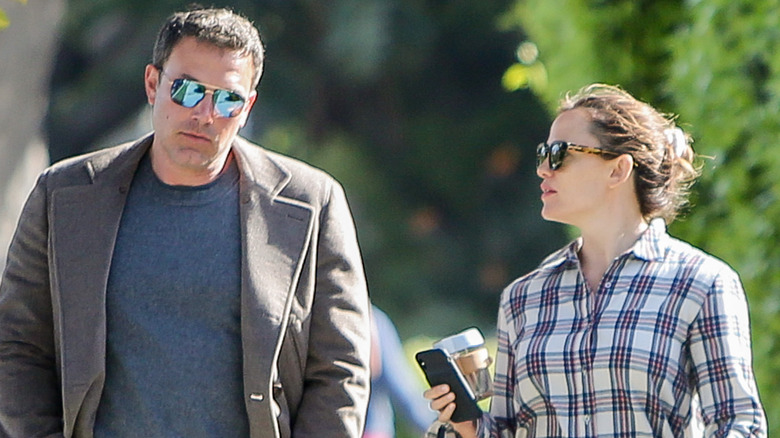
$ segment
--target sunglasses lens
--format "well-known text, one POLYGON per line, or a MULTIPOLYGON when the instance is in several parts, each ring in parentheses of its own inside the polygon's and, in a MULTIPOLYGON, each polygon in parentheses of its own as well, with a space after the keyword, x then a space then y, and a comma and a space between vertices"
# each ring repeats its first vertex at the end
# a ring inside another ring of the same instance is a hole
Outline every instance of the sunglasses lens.
MULTIPOLYGON (((171 92, 171 99, 176 103, 187 108, 192 108, 202 101, 207 92, 207 88, 203 85, 197 82, 187 79, 180 78, 172 81, 171 92)), ((222 117, 234 117, 238 115, 243 108, 246 100, 240 95, 231 91, 222 89, 218 89, 214 91, 214 103, 217 114, 222 117)))
POLYGON ((238 94, 227 90, 216 90, 214 93, 214 102, 217 113, 223 117, 236 117, 244 107, 245 99, 238 94))
POLYGON ((549 162, 551 170, 557 170, 561 165, 566 154, 567 148, 567 144, 562 142, 555 142, 549 146, 549 162))
POLYGON ((543 162, 547 155, 549 151, 548 147, 546 143, 541 143, 537 146, 536 153, 536 167, 539 167, 543 162))
POLYGON ((171 99, 176 103, 187 108, 191 108, 195 106, 204 98, 206 90, 202 85, 187 79, 177 79, 172 82, 171 91, 171 99))

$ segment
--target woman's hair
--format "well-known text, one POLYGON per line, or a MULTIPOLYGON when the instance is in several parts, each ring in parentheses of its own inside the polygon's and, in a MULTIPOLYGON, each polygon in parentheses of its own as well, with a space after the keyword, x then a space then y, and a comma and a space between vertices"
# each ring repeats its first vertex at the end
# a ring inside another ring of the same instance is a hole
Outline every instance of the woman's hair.
POLYGON ((659 112, 651 106, 638 100, 619 87, 601 84, 593 84, 583 88, 573 95, 567 94, 561 101, 559 113, 581 107, 590 115, 592 132, 600 142, 600 148, 622 155, 630 154, 635 162, 634 182, 641 213, 646 220, 660 217, 670 224, 687 203, 690 188, 700 174, 700 167, 694 164, 695 154, 691 144, 691 138, 675 125, 673 117, 659 112))
POLYGON ((263 72, 264 54, 264 48, 257 28, 245 17, 228 9, 220 8, 202 8, 197 7, 188 11, 175 13, 171 15, 160 29, 153 51, 152 64, 161 70, 168 59, 174 47, 185 37, 195 37, 197 41, 211 44, 219 48, 238 51, 243 54, 252 56, 254 68, 254 72, 252 84, 253 88, 257 87, 263 72))

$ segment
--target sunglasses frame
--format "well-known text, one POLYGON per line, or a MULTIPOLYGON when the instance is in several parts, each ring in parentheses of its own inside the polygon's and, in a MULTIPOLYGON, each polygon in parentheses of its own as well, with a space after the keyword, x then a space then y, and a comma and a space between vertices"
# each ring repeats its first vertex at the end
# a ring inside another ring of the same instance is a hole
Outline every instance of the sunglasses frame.
POLYGON ((554 171, 561 167, 568 151, 573 151, 597 155, 606 155, 616 157, 620 156, 621 154, 595 147, 585 146, 563 141, 555 141, 550 144, 543 142, 537 146, 536 155, 536 166, 539 167, 546 157, 547 158, 549 168, 554 171), (559 150, 554 152, 553 150, 556 145, 559 150), (553 159, 553 153, 560 158, 553 159))
POLYGON ((245 107, 247 102, 247 98, 234 91, 209 85, 189 78, 173 78, 167 74, 164 70, 160 69, 160 74, 166 78, 171 84, 170 91, 170 97, 173 102, 185 108, 193 108, 203 101, 207 94, 211 94, 214 107, 214 111, 219 117, 228 118, 237 117, 245 107), (194 85, 203 88, 202 94, 197 100, 190 105, 185 104, 185 98, 180 98, 176 95, 185 86, 185 96, 189 96, 193 94, 188 88, 194 85), (229 112, 223 108, 224 101, 220 100, 221 96, 225 96, 231 99, 226 101, 231 103, 240 101, 241 105, 229 112), (231 100, 236 98, 239 100, 231 100))

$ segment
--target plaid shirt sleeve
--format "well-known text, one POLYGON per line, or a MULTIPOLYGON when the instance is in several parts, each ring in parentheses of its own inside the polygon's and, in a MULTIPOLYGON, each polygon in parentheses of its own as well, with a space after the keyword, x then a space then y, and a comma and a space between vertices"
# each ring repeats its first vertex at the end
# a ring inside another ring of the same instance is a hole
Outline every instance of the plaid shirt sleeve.
POLYGON ((514 355, 510 338, 516 331, 510 327, 502 304, 499 313, 497 327, 497 340, 498 344, 495 365, 494 388, 494 394, 491 401, 490 415, 486 414, 483 416, 477 436, 484 437, 499 438, 514 437, 516 428, 516 417, 513 400, 514 389, 514 355))
POLYGON ((720 269, 703 304, 701 312, 694 324, 690 337, 690 351, 695 368, 695 378, 698 382, 698 389, 705 428, 705 437, 747 437, 766 436, 764 413, 757 397, 757 391, 752 371, 752 358, 748 308, 741 282, 736 274, 729 269, 720 269))

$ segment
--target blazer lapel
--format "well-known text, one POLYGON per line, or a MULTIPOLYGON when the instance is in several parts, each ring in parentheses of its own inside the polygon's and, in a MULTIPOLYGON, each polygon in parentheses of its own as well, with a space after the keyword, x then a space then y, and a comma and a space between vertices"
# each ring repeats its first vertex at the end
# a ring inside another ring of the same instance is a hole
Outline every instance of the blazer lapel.
POLYGON ((270 381, 266 371, 272 369, 275 354, 269 354, 279 348, 303 261, 304 254, 311 238, 313 223, 312 206, 303 202, 278 196, 291 178, 286 170, 273 163, 261 149, 255 146, 238 143, 236 149, 242 170, 241 199, 242 231, 244 235, 244 265, 242 269, 242 327, 245 355, 251 362, 245 361, 245 376, 248 381, 256 383, 270 381))
POLYGON ((104 376, 106 332, 105 294, 111 260, 122 211, 128 190, 138 163, 150 142, 142 141, 119 154, 127 156, 114 166, 112 157, 101 156, 83 163, 91 183, 66 186, 53 190, 50 211, 52 284, 56 330, 59 335, 62 361, 62 381, 66 426, 73 420, 88 392, 99 398, 104 376))

